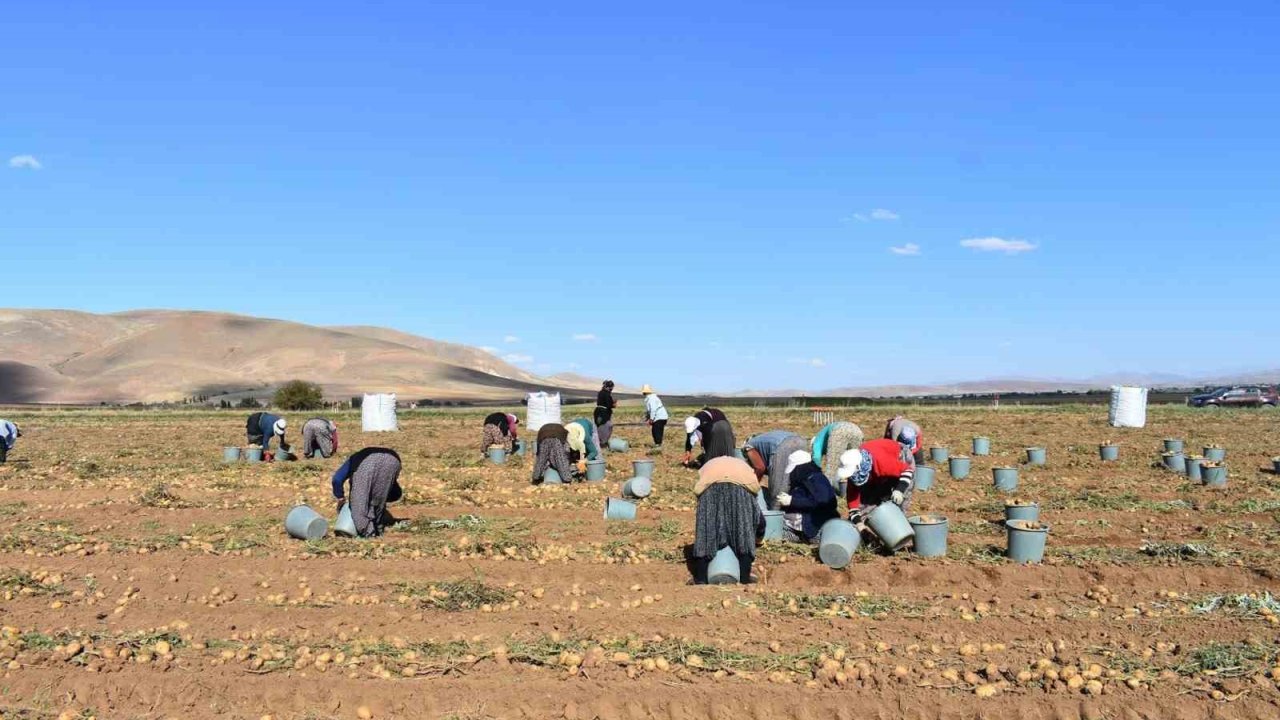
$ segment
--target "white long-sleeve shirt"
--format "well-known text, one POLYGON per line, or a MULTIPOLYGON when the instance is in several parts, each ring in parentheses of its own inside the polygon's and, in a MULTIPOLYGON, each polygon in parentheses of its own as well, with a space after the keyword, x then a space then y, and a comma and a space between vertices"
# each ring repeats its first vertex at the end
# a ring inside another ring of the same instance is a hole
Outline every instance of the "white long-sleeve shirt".
POLYGON ((644 396, 645 412, 645 420, 652 421, 668 420, 669 416, 667 411, 660 398, 654 392, 644 396))

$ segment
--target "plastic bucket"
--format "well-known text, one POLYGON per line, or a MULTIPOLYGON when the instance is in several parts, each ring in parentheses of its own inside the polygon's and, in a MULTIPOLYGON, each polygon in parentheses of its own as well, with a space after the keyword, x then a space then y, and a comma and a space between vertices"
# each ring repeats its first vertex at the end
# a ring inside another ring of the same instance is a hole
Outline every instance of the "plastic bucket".
POLYGON ((542 484, 563 484, 563 481, 558 472, 559 471, 549 468, 545 470, 542 480, 542 484))
POLYGON ((526 452, 526 443, 522 440, 518 440, 513 443, 514 452, 516 456, 524 456, 526 452))
POLYGON ((622 487, 622 493, 624 497, 631 498, 644 498, 649 496, 652 491, 652 483, 651 478, 645 477, 636 477, 625 482, 622 487))
POLYGON ((1226 449, 1221 447, 1211 446, 1204 446, 1203 451, 1205 460, 1215 462, 1221 462, 1225 460, 1226 454, 1226 449))
POLYGON ((274 455, 274 461, 279 462, 288 462, 296 459, 296 456, 290 451, 282 449, 278 449, 274 455))
POLYGON ((999 490, 1005 492, 1012 492, 1017 489, 1018 481, 1018 472, 1017 468, 1009 467, 997 467, 992 469, 994 486, 999 490))
POLYGON ((1181 453, 1184 449, 1184 444, 1183 440, 1170 438, 1163 439, 1163 452, 1181 453))
POLYGON ((914 551, 922 557, 938 557, 946 555, 947 551, 948 522, 945 517, 937 516, 911 516, 908 520, 914 532, 914 551))
POLYGON ((1036 521, 1018 520, 1012 520, 1006 523, 1007 531, 1007 557, 1016 562, 1023 563, 1040 563, 1043 559, 1049 527, 1036 521))
POLYGON ((823 525, 819 534, 819 558, 826 565, 834 569, 842 569, 850 563, 861 543, 861 537, 856 527, 850 522, 840 519, 833 519, 828 521, 823 525))
POLYGON ((648 459, 643 460, 637 460, 633 461, 633 467, 634 477, 641 477, 652 478, 656 464, 654 460, 648 459))
POLYGON ((915 489, 918 491, 930 491, 933 487, 936 473, 934 468, 926 466, 917 466, 915 471, 914 480, 915 489))
POLYGON ((1205 459, 1199 456, 1188 456, 1184 458, 1184 471, 1188 479, 1198 481, 1202 480, 1202 464, 1205 459))
POLYGON ((949 450, 944 447, 939 447, 935 446, 930 448, 929 453, 931 461, 939 464, 947 462, 949 455, 949 450))
POLYGON ((1031 465, 1045 465, 1047 460, 1047 452, 1045 448, 1041 447, 1030 447, 1026 449, 1027 463, 1031 465))
POLYGON ((962 479, 967 477, 971 468, 971 459, 963 456, 953 456, 949 458, 948 465, 950 475, 955 479, 962 479))
POLYGON ((1019 520, 1038 521, 1040 513, 1038 503, 1032 503, 1028 504, 1005 504, 1005 518, 1006 522, 1013 520, 1019 520))
POLYGON ((605 477, 607 469, 607 465, 605 461, 601 460, 588 461, 586 465, 586 480, 589 482, 596 482, 603 481, 605 477))
POLYGON ((1215 463, 1206 463, 1201 467, 1202 481, 1205 486, 1219 488, 1227 486, 1227 466, 1215 463))
POLYGON ((784 529, 784 511, 763 510, 765 525, 764 540, 782 540, 785 538, 784 529))
POLYGON ((488 459, 495 464, 504 464, 506 459, 506 452, 504 448, 500 446, 490 446, 487 451, 488 459))
POLYGON ((763 488, 757 494, 757 504, 763 513, 764 512, 768 511, 768 506, 766 497, 763 488))
POLYGON ((328 531, 328 522, 311 508, 306 505, 297 505, 288 512, 285 519, 285 530, 291 537, 304 540, 312 540, 324 537, 328 531))
POLYGON ((914 531, 900 507, 892 503, 885 502, 877 506, 867 517, 867 525, 880 539, 886 548, 893 552, 902 547, 914 537, 914 531))
POLYGON ((1185 457, 1182 452, 1166 452, 1162 454, 1162 463, 1166 469, 1182 474, 1186 473, 1185 464, 1185 457))
POLYGON ((1106 461, 1114 461, 1119 459, 1119 445, 1099 445, 1099 452, 1101 460, 1106 461))
POLYGON ((615 452, 626 452, 629 448, 629 443, 623 438, 611 438, 608 442, 608 450, 615 452))
POLYGON ((972 439, 972 453, 976 456, 985 456, 990 454, 990 439, 988 438, 979 436, 972 439))
POLYGON ((223 451, 223 462, 228 463, 235 463, 239 461, 241 457, 241 449, 238 447, 225 447, 223 451))
POLYGON ((257 463, 262 461, 263 451, 261 447, 249 447, 243 450, 242 457, 246 462, 257 463))
POLYGON ((623 521, 634 521, 636 516, 636 505, 628 501, 615 498, 609 498, 605 500, 604 513, 604 519, 608 520, 623 521))
POLYGON ((351 514, 350 502, 344 504, 334 523, 334 529, 335 535, 340 535, 348 537, 356 537, 358 533, 351 514))
POLYGON ((711 561, 708 567, 708 583, 713 585, 728 584, 735 584, 740 582, 741 569, 739 561, 736 555, 730 547, 726 546, 718 551, 711 561))

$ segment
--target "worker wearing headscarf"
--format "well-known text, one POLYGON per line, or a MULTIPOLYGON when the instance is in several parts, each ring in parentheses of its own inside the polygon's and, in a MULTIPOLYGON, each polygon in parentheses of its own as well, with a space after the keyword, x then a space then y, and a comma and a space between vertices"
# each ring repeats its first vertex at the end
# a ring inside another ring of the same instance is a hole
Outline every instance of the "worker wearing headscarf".
POLYGON ((923 441, 922 433, 918 424, 902 416, 898 415, 888 421, 885 429, 884 438, 894 440, 905 446, 906 451, 915 464, 923 464, 925 460, 922 447, 923 441))
POLYGON ((778 495, 778 503, 784 511, 784 531, 788 539, 797 542, 815 542, 824 523, 839 517, 837 498, 831 482, 822 472, 809 453, 801 449, 789 454, 785 471, 788 478, 789 490, 778 495))
POLYGON ((596 431, 596 427, 591 420, 584 418, 579 418, 572 421, 567 427, 570 433, 570 449, 579 451, 581 460, 598 460, 601 456, 601 446, 599 437, 596 431), (581 428, 582 432, 581 441, 581 447, 575 446, 574 441, 576 435, 573 429, 575 425, 581 428))
POLYGON ((517 428, 519 421, 515 415, 500 412, 496 412, 487 416, 484 421, 481 453, 487 452, 488 448, 495 445, 503 447, 506 452, 511 452, 517 439, 517 428))
POLYGON ((612 380, 605 380, 597 396, 597 402, 593 413, 595 425, 597 429, 600 442, 607 444, 611 438, 613 426, 612 419, 613 413, 617 403, 613 396, 613 392, 615 385, 612 380))
POLYGON ((303 425, 303 445, 302 454, 304 458, 311 458, 318 457, 328 458, 337 453, 339 448, 338 441, 338 430, 336 424, 327 418, 311 418, 303 425))
POLYGON ((839 457, 848 450, 859 448, 865 439, 864 434, 860 427, 854 423, 845 421, 836 421, 826 425, 816 434, 811 443, 811 453, 813 460, 821 466, 825 476, 831 479, 840 494, 844 494, 844 482, 838 479, 839 457))
POLYGON ((735 442, 732 427, 726 416, 721 410, 707 407, 701 410, 686 419, 684 423, 686 435, 684 465, 690 465, 693 461, 692 451, 695 445, 701 444, 703 451, 700 463, 705 463, 718 457, 734 456, 735 442))
POLYGON ((767 506, 772 510, 779 509, 778 495, 788 492, 789 481, 786 469, 789 456, 808 447, 807 441, 801 436, 792 432, 779 429, 752 436, 743 446, 743 455, 762 481, 767 475, 768 481, 765 498, 767 506))
POLYGON ((332 479, 333 494, 337 501, 337 512, 341 511, 343 505, 349 502, 353 521, 359 537, 369 537, 380 535, 394 520, 386 510, 387 503, 399 500, 404 494, 397 480, 401 470, 401 459, 394 450, 380 447, 367 447, 349 457, 335 473, 332 479), (344 486, 350 481, 350 494, 344 493, 344 486))
POLYGON ((272 440, 277 438, 280 449, 288 451, 289 447, 285 440, 285 433, 287 429, 287 419, 267 412, 256 412, 249 416, 246 425, 248 444, 262 447, 264 454, 268 451, 272 440))
POLYGON ((20 429, 15 423, 8 420, 0 419, 0 463, 5 462, 8 454, 12 449, 16 443, 17 439, 23 435, 20 429))
POLYGON ((897 441, 885 438, 868 441, 857 450, 846 451, 842 456, 838 474, 848 482, 847 496, 851 522, 859 524, 872 509, 884 502, 891 502, 901 507, 905 513, 909 508, 913 486, 915 464, 903 460, 901 447, 897 441))
POLYGON ((751 574, 757 544, 764 535, 764 517, 755 499, 757 482, 754 472, 745 462, 736 458, 723 456, 708 460, 699 470, 699 478, 694 488, 697 499, 695 526, 695 540, 690 551, 690 566, 694 584, 707 584, 709 563, 722 548, 729 547, 738 558, 742 583, 755 582, 751 574))
POLYGON ((554 469, 565 484, 574 481, 574 472, 569 453, 569 429, 558 423, 546 423, 539 429, 536 440, 537 454, 533 465, 532 480, 533 484, 541 484, 547 469, 554 469))
POLYGON ((655 393, 650 385, 645 384, 641 390, 644 401, 644 418, 650 427, 653 441, 656 448, 662 447, 666 425, 669 419, 669 415, 659 396, 655 393))

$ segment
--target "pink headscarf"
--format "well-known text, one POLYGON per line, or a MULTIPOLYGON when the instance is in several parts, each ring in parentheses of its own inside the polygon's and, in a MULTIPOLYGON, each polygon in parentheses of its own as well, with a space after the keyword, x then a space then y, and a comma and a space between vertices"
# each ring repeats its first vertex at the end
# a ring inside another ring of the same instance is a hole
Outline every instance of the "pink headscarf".
POLYGON ((517 438, 517 432, 516 428, 519 424, 519 420, 517 416, 513 414, 507 414, 509 434, 513 438, 517 438))

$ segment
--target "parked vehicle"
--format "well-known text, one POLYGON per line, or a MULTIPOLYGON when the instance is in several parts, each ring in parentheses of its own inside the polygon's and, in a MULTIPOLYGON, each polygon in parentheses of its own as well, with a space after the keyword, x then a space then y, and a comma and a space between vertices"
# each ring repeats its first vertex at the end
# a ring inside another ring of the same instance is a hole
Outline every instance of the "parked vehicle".
POLYGON ((1260 407, 1275 408, 1280 402, 1280 398, 1274 386, 1262 386, 1251 385, 1219 388, 1210 392, 1191 396, 1187 403, 1194 407, 1260 407))

